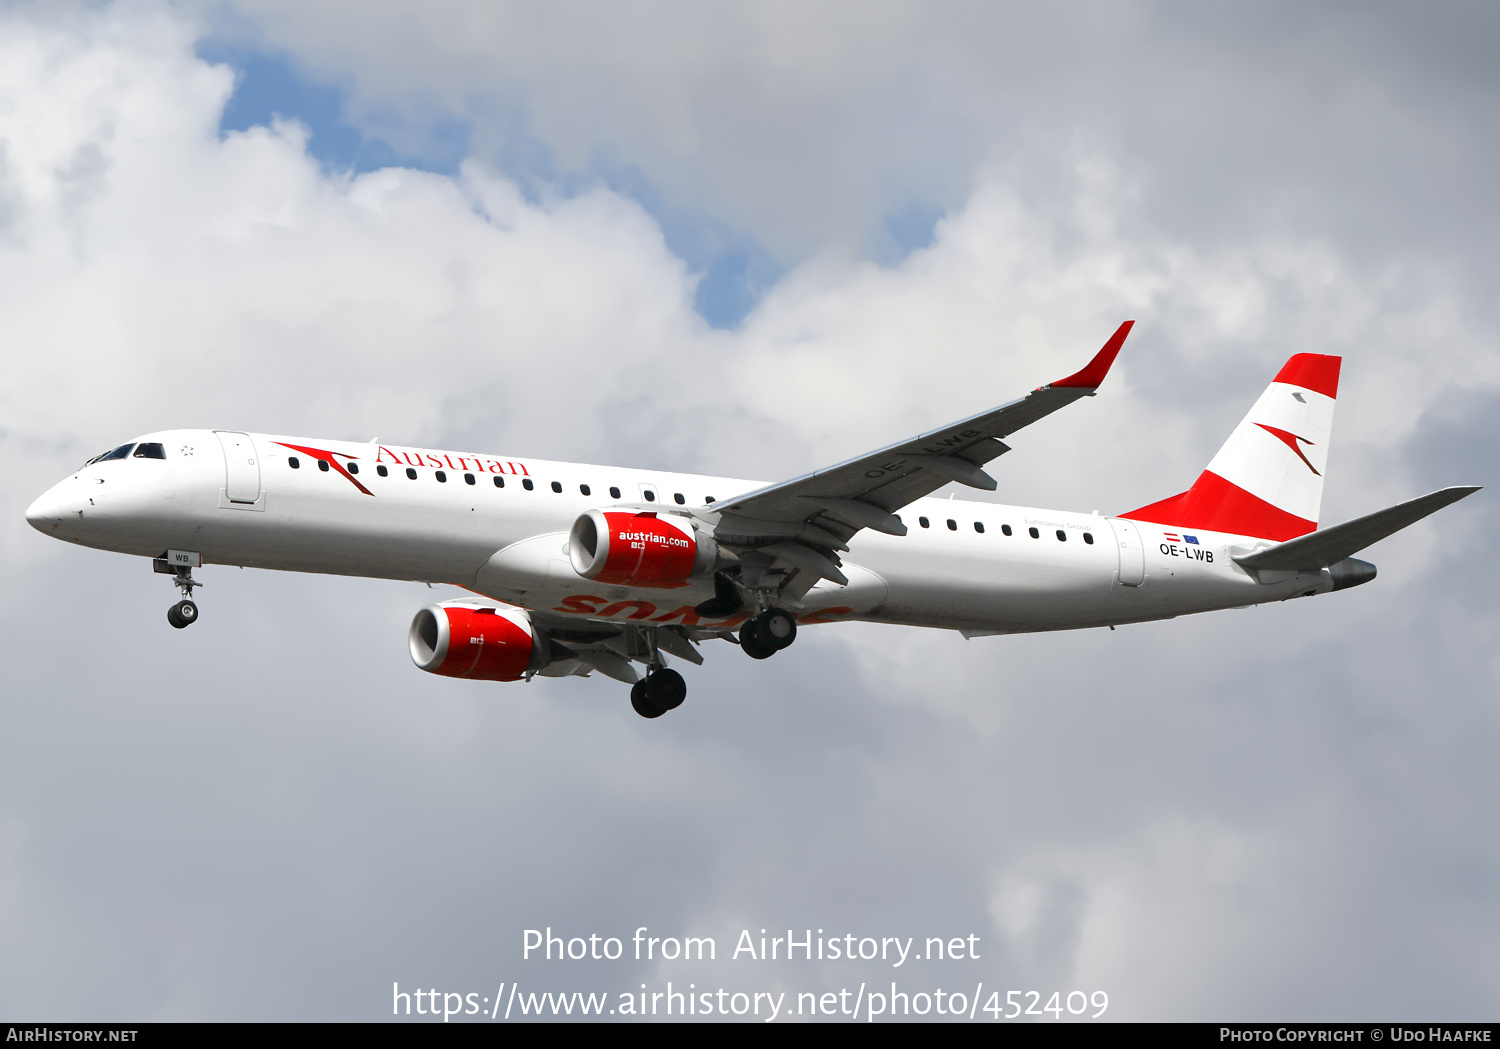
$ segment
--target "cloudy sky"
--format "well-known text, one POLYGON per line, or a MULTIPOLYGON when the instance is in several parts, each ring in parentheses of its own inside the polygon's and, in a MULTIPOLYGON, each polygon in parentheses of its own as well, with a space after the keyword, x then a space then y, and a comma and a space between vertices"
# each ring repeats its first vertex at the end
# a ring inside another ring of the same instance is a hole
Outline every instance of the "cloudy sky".
POLYGON ((1491 484, 1500 427, 1497 14, 1490 5, 561 3, 204 1, 0 6, 0 444, 6 465, 0 545, 0 1015, 8 1019, 377 1019, 390 1015, 392 984, 457 992, 703 989, 819 993, 898 979, 902 990, 1105 991, 1113 1019, 1492 1019, 1500 1005, 1500 858, 1495 585, 1500 518, 1487 491, 1372 549, 1378 583, 1320 599, 1102 632, 987 639, 877 626, 821 627, 766 663, 711 645, 681 710, 647 723, 608 679, 465 684, 420 674, 405 653, 406 623, 435 594, 416 584, 204 569, 200 624, 179 633, 163 622, 174 591, 143 562, 48 541, 23 522, 27 503, 91 454, 152 429, 198 426, 416 444, 771 479, 791 476, 998 403, 1075 368, 1127 317, 1139 323, 1102 395, 1020 434, 998 472, 1002 501, 1117 513, 1182 490, 1290 353, 1345 356, 1324 520, 1336 522, 1451 483, 1491 484), (911 966, 728 959, 740 930, 977 939, 980 960, 911 966), (716 963, 523 961, 524 929, 574 936, 714 936, 716 963))

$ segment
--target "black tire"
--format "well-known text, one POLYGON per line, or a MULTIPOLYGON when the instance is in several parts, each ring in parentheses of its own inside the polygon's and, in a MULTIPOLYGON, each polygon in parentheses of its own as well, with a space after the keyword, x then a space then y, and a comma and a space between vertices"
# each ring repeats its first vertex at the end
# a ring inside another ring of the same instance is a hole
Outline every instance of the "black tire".
POLYGON ((790 646, 795 639, 798 625, 792 615, 784 610, 774 608, 761 613, 756 619, 755 632, 758 638, 774 646, 779 650, 790 646))
POLYGON ((646 680, 646 690, 649 701, 664 711, 670 711, 681 705, 687 695, 687 686, 681 675, 675 671, 668 669, 661 669, 651 674, 646 680))
POLYGON ((739 638, 742 650, 750 657, 756 659, 767 659, 778 650, 776 646, 761 639, 756 619, 750 619, 745 622, 741 628, 739 638))
POLYGON ((632 686, 631 695, 631 704, 636 713, 642 717, 650 719, 660 717, 666 710, 655 704, 650 697, 647 681, 643 680, 638 682, 632 686))
POLYGON ((190 625, 196 621, 199 615, 199 611, 195 603, 190 600, 182 600, 176 607, 178 613, 178 617, 183 621, 185 625, 190 625))
POLYGON ((169 607, 167 614, 167 618, 170 625, 174 628, 181 629, 187 626, 187 622, 183 621, 178 614, 178 609, 177 604, 169 607))

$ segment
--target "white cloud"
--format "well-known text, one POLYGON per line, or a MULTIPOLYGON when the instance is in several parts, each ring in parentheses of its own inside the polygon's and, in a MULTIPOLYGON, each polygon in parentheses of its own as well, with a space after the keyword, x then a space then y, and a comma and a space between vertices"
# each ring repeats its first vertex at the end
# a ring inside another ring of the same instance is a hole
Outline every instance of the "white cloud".
POLYGON ((546 156, 566 171, 589 170, 598 160, 637 167, 678 214, 702 215, 753 235, 783 262, 797 262, 833 243, 858 253, 883 246, 885 219, 915 204, 942 211, 957 207, 972 193, 976 169, 993 162, 1037 199, 1052 198, 1059 168, 1080 145, 1127 160, 1139 180, 1138 220, 1193 243, 1226 245, 1268 231, 1303 231, 1344 241, 1360 265, 1428 255, 1486 271, 1487 240, 1469 219, 1486 209, 1500 154, 1483 131, 1493 119, 1487 55, 1474 44, 1494 31, 1494 14, 1481 7, 1427 13, 1400 6, 1309 12, 1295 4, 1182 16, 1178 9, 1149 2, 1000 7, 965 3, 685 4, 514 3, 447 0, 443 3, 236 0, 205 4, 223 35, 276 48, 348 92, 348 114, 360 127, 419 152, 439 115, 472 125, 477 156, 546 156))

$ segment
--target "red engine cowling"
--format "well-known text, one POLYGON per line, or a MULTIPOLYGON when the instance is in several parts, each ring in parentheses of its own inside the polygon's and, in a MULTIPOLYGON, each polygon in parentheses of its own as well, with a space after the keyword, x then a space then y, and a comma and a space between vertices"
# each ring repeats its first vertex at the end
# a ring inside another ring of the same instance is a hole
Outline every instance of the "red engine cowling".
POLYGON ((652 588, 673 588, 685 586, 691 578, 711 575, 718 549, 711 539, 697 537, 690 523, 674 515, 659 516, 653 512, 610 511, 590 510, 576 520, 569 538, 570 561, 578 575, 601 583, 652 588))
POLYGON ((509 681, 521 679, 530 667, 537 648, 530 620, 525 611, 443 604, 428 606, 418 612, 408 633, 411 657, 418 667, 432 673, 463 678, 509 681))

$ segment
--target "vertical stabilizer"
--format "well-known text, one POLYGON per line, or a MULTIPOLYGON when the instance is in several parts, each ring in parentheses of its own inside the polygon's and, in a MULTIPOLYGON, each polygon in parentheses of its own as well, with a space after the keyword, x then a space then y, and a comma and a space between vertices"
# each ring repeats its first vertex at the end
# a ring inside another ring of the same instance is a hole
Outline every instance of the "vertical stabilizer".
POLYGON ((1127 519, 1285 541, 1316 530, 1341 362, 1341 357, 1300 353, 1290 359, 1188 491, 1119 516, 1127 519))

